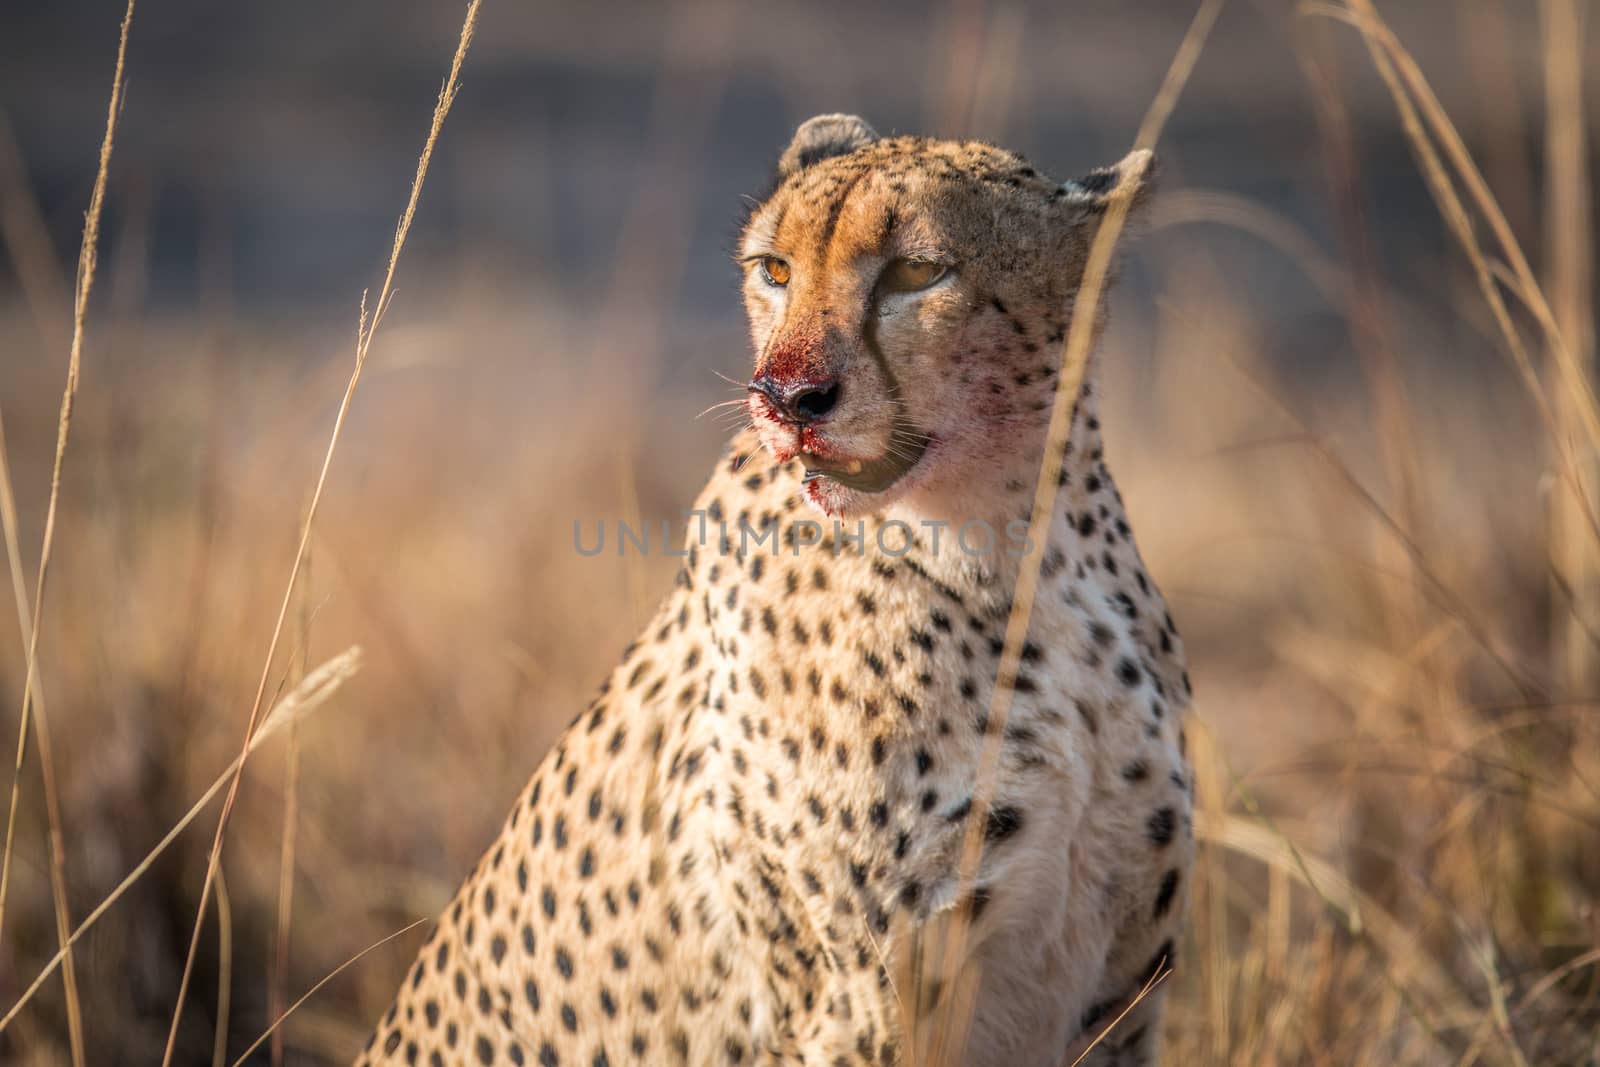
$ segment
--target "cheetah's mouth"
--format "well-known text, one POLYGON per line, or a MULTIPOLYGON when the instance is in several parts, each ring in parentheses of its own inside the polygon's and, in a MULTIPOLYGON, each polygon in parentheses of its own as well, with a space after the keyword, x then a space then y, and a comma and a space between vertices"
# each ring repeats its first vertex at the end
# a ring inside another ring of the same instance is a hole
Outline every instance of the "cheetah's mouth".
POLYGON ((926 452, 931 438, 903 419, 897 419, 884 455, 876 459, 865 461, 859 459, 841 463, 807 453, 799 455, 805 466, 803 481, 807 483, 826 478, 844 488, 866 493, 880 493, 890 488, 916 466, 926 452))

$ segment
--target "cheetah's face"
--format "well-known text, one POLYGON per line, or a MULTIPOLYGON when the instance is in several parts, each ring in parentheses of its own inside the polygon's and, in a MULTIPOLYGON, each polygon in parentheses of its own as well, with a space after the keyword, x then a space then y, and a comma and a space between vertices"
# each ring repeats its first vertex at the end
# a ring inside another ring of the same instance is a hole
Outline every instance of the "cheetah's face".
POLYGON ((1061 339, 1093 227, 1111 196, 1137 195, 1148 167, 1148 152, 1064 186, 1051 182, 1014 154, 981 143, 879 137, 858 117, 823 116, 803 124, 779 165, 777 190, 751 214, 738 249, 756 356, 747 404, 764 444, 782 462, 799 456, 807 471, 806 494, 813 504, 833 515, 875 510, 912 491, 966 495, 1032 448, 1037 456, 1049 416, 1061 339))

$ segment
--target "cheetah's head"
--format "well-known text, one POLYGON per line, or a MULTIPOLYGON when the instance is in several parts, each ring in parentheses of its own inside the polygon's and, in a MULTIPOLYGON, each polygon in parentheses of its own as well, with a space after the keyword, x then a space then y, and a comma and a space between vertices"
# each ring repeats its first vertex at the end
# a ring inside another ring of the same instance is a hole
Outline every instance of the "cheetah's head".
POLYGON ((1143 150, 1072 183, 1053 183, 1017 155, 986 144, 905 137, 881 138, 857 116, 829 115, 803 123, 780 160, 775 191, 752 211, 738 249, 756 356, 747 404, 764 443, 781 462, 800 457, 807 471, 806 496, 832 515, 877 510, 912 492, 959 501, 1007 478, 1018 462, 1041 454, 1070 307, 1098 220, 1114 197, 1143 198, 1152 157, 1143 150))

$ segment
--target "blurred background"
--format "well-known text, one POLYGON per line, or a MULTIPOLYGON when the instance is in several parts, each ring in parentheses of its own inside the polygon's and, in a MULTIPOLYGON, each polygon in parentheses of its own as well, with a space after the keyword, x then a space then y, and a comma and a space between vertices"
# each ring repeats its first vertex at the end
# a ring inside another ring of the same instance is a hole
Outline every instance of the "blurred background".
MULTIPOLYGON (((1593 422, 1593 144, 1600 15, 1584 0, 1379 3, 1494 195, 1490 212, 1450 165, 1481 258, 1476 266, 1437 206, 1394 98, 1343 6, 1237 0, 1225 8, 1161 139, 1162 192, 1126 256, 1106 352, 1109 450, 1148 561, 1190 646, 1196 693, 1202 868, 1169 1016, 1169 1056, 1177 1063, 1592 1064, 1600 1061, 1600 582, 1593 422), (1483 279, 1520 342, 1509 345, 1483 279)), ((440 908, 496 830, 516 791, 667 588, 672 559, 576 555, 573 521, 676 518, 710 470, 723 430, 701 413, 749 369, 731 245, 746 194, 759 194, 795 125, 820 111, 857 111, 882 131, 982 137, 1062 178, 1124 154, 1194 12, 1179 2, 756 3, 487 4, 332 471, 268 689, 268 701, 353 644, 365 652, 357 674, 249 761, 172 1062, 233 1062, 286 1005, 366 947, 440 908)), ((80 922, 174 827, 237 755, 315 477, 352 362, 362 290, 379 283, 464 9, 458 4, 145 1, 136 12, 38 647, 69 913, 80 922)), ((106 115, 121 7, 103 0, 7 0, 0 10, 0 406, 27 604, 33 597, 72 325, 73 268, 106 115)), ((74 951, 78 1027, 57 972, 0 1033, 0 1062, 160 1063, 220 803, 214 801, 102 916, 74 951)), ((9 1010, 58 948, 45 786, 31 730, 19 781, 14 854, 0 920, 0 1012, 9 1010)), ((318 991, 250 1062, 339 1063, 360 1047, 427 928, 380 946, 318 991)), ((0 786, 10 783, 26 664, 24 630, 9 606, 0 615, 0 786)))

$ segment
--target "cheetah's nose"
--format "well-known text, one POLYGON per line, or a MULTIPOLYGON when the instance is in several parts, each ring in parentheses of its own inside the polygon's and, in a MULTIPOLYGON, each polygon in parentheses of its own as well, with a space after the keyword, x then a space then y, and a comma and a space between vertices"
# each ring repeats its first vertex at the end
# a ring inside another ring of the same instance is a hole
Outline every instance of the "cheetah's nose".
POLYGON ((798 426, 822 419, 837 406, 840 389, 837 379, 832 378, 786 383, 768 374, 762 374, 749 384, 749 391, 763 395, 782 419, 798 426))

